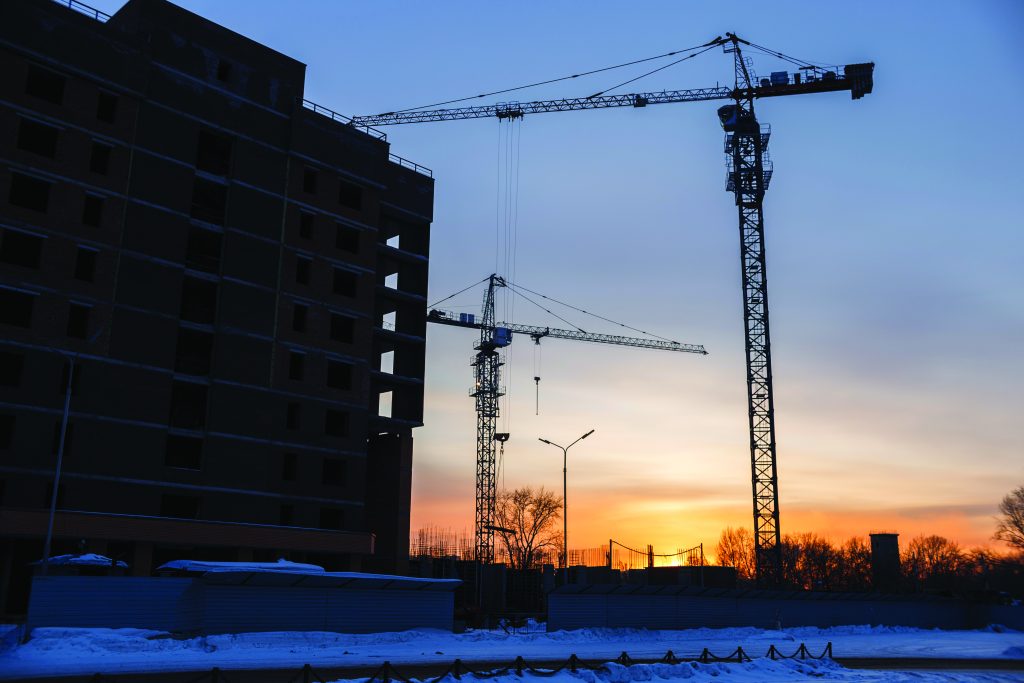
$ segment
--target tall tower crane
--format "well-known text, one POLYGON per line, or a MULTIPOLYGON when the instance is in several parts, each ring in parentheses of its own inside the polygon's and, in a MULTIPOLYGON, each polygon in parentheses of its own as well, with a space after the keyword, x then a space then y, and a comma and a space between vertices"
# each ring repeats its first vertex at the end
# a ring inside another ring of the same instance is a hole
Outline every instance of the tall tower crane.
POLYGON ((475 398, 477 418, 476 445, 476 499, 474 531, 477 560, 487 565, 494 561, 494 518, 496 498, 496 442, 503 443, 509 434, 496 432, 499 413, 499 399, 504 393, 500 385, 500 371, 502 364, 499 350, 511 344, 514 334, 526 334, 538 343, 543 338, 565 339, 686 353, 707 354, 703 346, 668 341, 629 337, 502 322, 496 322, 495 305, 495 289, 509 285, 501 276, 491 274, 483 299, 482 316, 478 319, 472 314, 456 313, 435 309, 429 311, 427 322, 479 330, 479 340, 473 344, 477 352, 471 362, 476 380, 470 394, 475 398))
POLYGON ((516 119, 532 113, 627 107, 639 108, 657 104, 727 100, 733 102, 718 109, 719 120, 726 134, 727 190, 734 194, 739 220, 746 354, 747 385, 756 569, 759 584, 769 586, 779 584, 782 570, 777 468, 762 200, 771 178, 772 166, 767 151, 771 128, 758 122, 753 101, 762 98, 849 90, 854 100, 872 92, 874 63, 861 63, 830 67, 812 66, 727 33, 699 47, 708 49, 719 46, 734 59, 734 86, 583 97, 458 108, 407 110, 353 118, 353 124, 375 126, 481 118, 516 119), (756 79, 742 45, 802 64, 796 72, 772 72, 770 78, 756 79))

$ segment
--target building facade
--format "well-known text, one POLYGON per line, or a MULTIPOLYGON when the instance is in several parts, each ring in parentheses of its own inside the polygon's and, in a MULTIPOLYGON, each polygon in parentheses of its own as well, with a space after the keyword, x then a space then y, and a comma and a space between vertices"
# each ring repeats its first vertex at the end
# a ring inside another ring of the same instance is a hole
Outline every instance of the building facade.
POLYGON ((407 557, 413 428, 422 424, 426 290, 434 182, 428 170, 392 155, 382 133, 350 125, 345 118, 303 100, 305 65, 162 0, 130 0, 112 17, 46 0, 5 2, 0 30, 0 561, 1 608, 8 614, 22 613, 30 563, 41 558, 62 431, 65 439, 54 527, 54 554, 87 550, 128 562, 133 574, 147 574, 169 559, 272 560, 281 557, 343 569, 402 571, 407 557), (61 428, 67 394, 70 398, 67 432, 61 428))

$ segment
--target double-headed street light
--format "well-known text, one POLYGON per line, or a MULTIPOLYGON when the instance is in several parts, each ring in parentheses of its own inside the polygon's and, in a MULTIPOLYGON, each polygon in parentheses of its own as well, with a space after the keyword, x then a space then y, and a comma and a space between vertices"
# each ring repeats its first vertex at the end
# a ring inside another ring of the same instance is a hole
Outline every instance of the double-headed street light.
POLYGON ((565 583, 568 584, 568 555, 567 532, 567 451, 575 444, 593 434, 595 430, 592 429, 565 447, 559 445, 544 438, 538 438, 541 442, 558 448, 563 451, 563 562, 565 583))

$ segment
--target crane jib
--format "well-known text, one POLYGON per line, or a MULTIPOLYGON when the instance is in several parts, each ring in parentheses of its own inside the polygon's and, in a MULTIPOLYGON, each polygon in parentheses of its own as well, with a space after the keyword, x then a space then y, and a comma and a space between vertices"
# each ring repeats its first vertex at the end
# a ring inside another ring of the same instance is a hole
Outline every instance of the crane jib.
POLYGON ((741 89, 719 86, 706 88, 572 98, 526 102, 510 102, 472 107, 395 112, 353 117, 352 124, 362 126, 377 126, 497 117, 502 120, 519 119, 527 114, 622 107, 644 107, 648 105, 733 99, 746 99, 849 90, 854 100, 872 91, 874 63, 864 63, 791 74, 784 72, 776 72, 753 87, 741 89), (774 78, 780 73, 785 74, 785 80, 774 78))

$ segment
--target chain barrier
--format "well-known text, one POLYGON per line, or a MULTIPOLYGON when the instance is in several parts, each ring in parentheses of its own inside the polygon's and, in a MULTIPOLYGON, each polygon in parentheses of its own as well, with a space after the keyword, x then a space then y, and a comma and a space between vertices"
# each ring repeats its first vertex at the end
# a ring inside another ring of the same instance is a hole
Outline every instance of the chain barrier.
MULTIPOLYGON (((435 677, 418 679, 405 676, 387 660, 367 678, 361 679, 362 683, 439 683, 450 676, 461 681, 464 676, 482 680, 495 678, 512 674, 521 677, 525 674, 541 677, 552 677, 563 671, 577 672, 581 670, 608 671, 610 662, 625 667, 647 664, 666 664, 675 665, 691 661, 703 663, 743 663, 754 661, 740 645, 727 656, 718 656, 705 647, 697 657, 679 657, 671 649, 659 659, 653 660, 634 659, 625 650, 615 659, 605 663, 592 663, 581 659, 574 653, 558 667, 550 669, 532 667, 522 656, 517 656, 513 663, 503 667, 482 671, 473 670, 459 657, 441 674, 435 677)), ((814 656, 803 642, 793 654, 785 655, 774 645, 770 645, 765 657, 775 660, 795 659, 806 660, 833 659, 833 645, 829 641, 820 655, 814 656)), ((218 666, 189 679, 183 683, 234 683, 218 666)), ((305 664, 285 683, 327 683, 309 664, 305 664)), ((95 672, 88 683, 117 683, 116 679, 95 672)))

